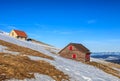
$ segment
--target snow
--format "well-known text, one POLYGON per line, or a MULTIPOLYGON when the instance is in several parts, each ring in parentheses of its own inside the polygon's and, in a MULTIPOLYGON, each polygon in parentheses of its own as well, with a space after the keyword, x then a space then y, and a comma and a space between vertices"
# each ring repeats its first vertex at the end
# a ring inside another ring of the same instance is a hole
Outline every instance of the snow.
POLYGON ((44 60, 51 63, 52 65, 56 66, 56 68, 62 71, 66 74, 67 74, 72 78, 69 80, 74 81, 120 81, 119 79, 102 71, 92 66, 84 64, 79 62, 73 61, 69 59, 62 58, 58 56, 56 56, 56 60, 54 61, 42 58, 38 57, 40 58, 37 57, 37 58, 34 56, 29 56, 30 59, 35 60, 44 60), (103 75, 105 76, 100 76, 103 75))
POLYGON ((93 59, 91 56, 90 61, 100 62, 104 62, 104 60, 102 60, 94 58, 93 59))
POLYGON ((0 31, 1 34, 9 35, 10 34, 1 30, 0 31))
POLYGON ((37 57, 37 56, 25 55, 26 56, 30 58, 32 60, 46 60, 44 59, 48 60, 45 58, 37 57))
POLYGON ((51 53, 49 51, 45 50, 46 49, 38 44, 33 43, 31 42, 20 40, 17 39, 4 34, 1 34, 0 32, 0 40, 4 40, 4 41, 12 43, 20 46, 27 47, 31 49, 39 51, 45 54, 50 54, 51 56, 51 53))
POLYGON ((69 74, 70 77, 72 77, 71 81, 73 80, 74 81, 74 80, 79 81, 89 81, 87 80, 91 81, 90 80, 94 81, 98 81, 100 78, 106 81, 106 80, 111 81, 115 81, 120 80, 118 78, 114 79, 113 76, 106 73, 92 66, 88 65, 78 62, 67 59, 61 58, 62 57, 57 57, 55 64, 53 61, 52 64, 54 65, 59 69, 61 70, 67 74, 69 74), (103 75, 105 76, 100 76, 103 75))
MULTIPOLYGON (((109 64, 111 62, 108 62, 103 59, 104 60, 100 59, 91 58, 91 62, 92 61, 100 63, 109 64)), ((114 69, 120 72, 120 69, 119 69, 115 67, 111 67, 114 69)))
POLYGON ((106 60, 118 60, 120 58, 110 56, 105 59, 106 60))
POLYGON ((7 47, 0 45, 0 52, 3 53, 8 53, 14 55, 18 55, 20 53, 18 52, 9 51, 8 52, 7 47))
MULTIPOLYGON (((34 50, 36 50, 50 56, 51 56, 56 60, 51 60, 43 58, 32 56, 28 56, 30 59, 35 60, 44 60, 55 66, 56 68, 60 70, 66 74, 68 74, 70 78, 70 81, 120 81, 120 79, 116 77, 106 73, 99 69, 95 67, 88 65, 84 64, 80 62, 75 61, 68 59, 63 58, 57 55, 53 54, 49 51, 47 50, 43 47, 38 44, 35 44, 30 42, 18 40, 16 39, 3 34, 0 34, 0 39, 5 41, 9 42, 22 46, 30 48, 34 50)), ((44 80, 42 80, 40 81, 53 81, 51 78, 50 80, 48 79, 44 80)), ((39 81, 41 80, 39 79, 37 80, 34 81, 39 81)), ((33 81, 32 79, 28 81, 33 81)), ((45 79, 44 77, 41 79, 45 79)))
POLYGON ((120 74, 120 69, 116 68, 112 68, 114 69, 118 71, 119 71, 120 74))
POLYGON ((0 52, 3 52, 7 47, 0 45, 0 52))
POLYGON ((50 77, 46 75, 35 73, 34 76, 35 74, 35 78, 29 79, 19 80, 15 79, 5 80, 6 81, 56 81, 54 80, 50 77))

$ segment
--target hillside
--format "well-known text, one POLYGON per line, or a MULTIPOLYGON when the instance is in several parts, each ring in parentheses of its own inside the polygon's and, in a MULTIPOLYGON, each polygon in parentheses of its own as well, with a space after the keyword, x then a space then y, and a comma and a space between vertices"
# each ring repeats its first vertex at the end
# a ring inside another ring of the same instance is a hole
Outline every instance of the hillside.
POLYGON ((30 42, 38 44, 43 47, 45 47, 43 48, 49 51, 54 54, 58 54, 56 53, 60 51, 61 50, 53 46, 40 41, 34 40, 36 39, 31 39, 32 41, 30 42))
POLYGON ((18 40, 14 38, 8 36, 4 34, 0 34, 0 53, 1 51, 0 58, 0 65, 1 63, 0 70, 0 79, 10 79, 12 81, 17 81, 21 79, 32 81, 55 81, 62 81, 60 80, 67 81, 105 81, 120 81, 120 79, 101 70, 97 68, 90 65, 63 58, 59 56, 52 53, 52 52, 56 52, 52 50, 46 50, 46 47, 42 45, 35 43, 24 41, 18 40))
POLYGON ((91 57, 103 60, 114 63, 120 64, 120 52, 107 52, 109 53, 105 52, 103 53, 99 52, 101 53, 93 53, 91 57))
MULTIPOLYGON (((32 38, 28 38, 32 40, 27 42, 34 44, 38 44, 46 50, 47 50, 54 54, 58 54, 57 53, 60 49, 57 48, 49 44, 47 44, 41 41, 36 40, 32 38)), ((6 35, 10 35, 9 34, 8 32, 3 32, 5 31, 0 30, 0 34, 6 35)))

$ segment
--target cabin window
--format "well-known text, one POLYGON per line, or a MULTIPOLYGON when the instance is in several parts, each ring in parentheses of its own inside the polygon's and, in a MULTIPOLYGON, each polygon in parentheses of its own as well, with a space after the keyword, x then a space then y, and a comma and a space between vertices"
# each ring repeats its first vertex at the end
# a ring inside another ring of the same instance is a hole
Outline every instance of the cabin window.
POLYGON ((75 54, 73 54, 72 57, 74 59, 78 56, 75 54))
POLYGON ((70 47, 69 45, 69 50, 73 50, 72 44, 70 47))

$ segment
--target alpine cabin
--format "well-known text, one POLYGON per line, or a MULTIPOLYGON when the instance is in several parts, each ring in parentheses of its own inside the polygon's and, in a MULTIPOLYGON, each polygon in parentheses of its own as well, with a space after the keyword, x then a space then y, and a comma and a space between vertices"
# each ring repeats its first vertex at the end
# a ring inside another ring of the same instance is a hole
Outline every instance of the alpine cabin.
POLYGON ((27 39, 27 35, 24 31, 16 30, 12 30, 9 35, 10 36, 11 36, 18 39, 22 40, 26 40, 27 39))
POLYGON ((90 52, 86 47, 81 44, 75 43, 71 43, 69 44, 59 52, 59 55, 63 57, 75 60, 83 62, 89 62, 90 60, 90 52))

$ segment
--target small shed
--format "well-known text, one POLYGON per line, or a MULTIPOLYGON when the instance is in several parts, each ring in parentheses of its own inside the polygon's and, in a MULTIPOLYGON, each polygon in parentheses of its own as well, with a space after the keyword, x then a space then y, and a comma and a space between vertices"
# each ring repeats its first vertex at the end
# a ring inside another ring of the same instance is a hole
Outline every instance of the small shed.
POLYGON ((27 39, 27 34, 23 31, 17 30, 13 30, 8 34, 11 36, 18 39, 25 40, 27 39))
POLYGON ((86 47, 81 44, 75 43, 71 43, 69 44, 59 52, 59 55, 63 57, 75 60, 85 62, 89 62, 90 60, 90 52, 86 47))

